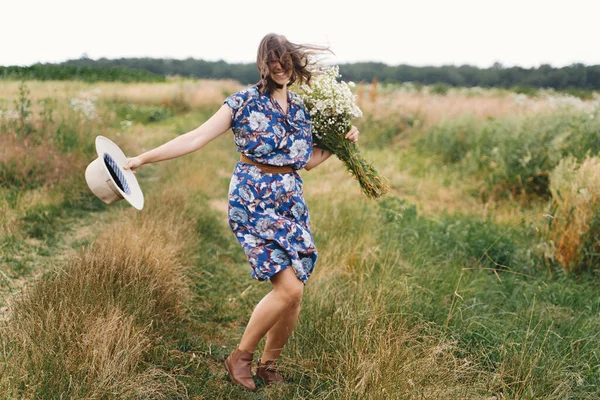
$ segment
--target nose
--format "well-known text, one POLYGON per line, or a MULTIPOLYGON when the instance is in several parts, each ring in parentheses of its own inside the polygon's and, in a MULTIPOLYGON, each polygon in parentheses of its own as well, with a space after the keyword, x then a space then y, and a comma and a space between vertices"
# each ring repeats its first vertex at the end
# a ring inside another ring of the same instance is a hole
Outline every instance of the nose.
POLYGON ((277 73, 280 72, 284 71, 283 67, 281 66, 280 62, 276 61, 273 61, 270 66, 272 71, 277 73))

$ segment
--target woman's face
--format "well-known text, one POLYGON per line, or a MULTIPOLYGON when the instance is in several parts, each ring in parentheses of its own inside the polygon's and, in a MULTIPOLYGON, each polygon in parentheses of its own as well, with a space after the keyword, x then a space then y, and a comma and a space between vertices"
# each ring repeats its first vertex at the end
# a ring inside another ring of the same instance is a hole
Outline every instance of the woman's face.
POLYGON ((271 79, 278 84, 284 86, 288 83, 291 78, 292 72, 291 70, 287 70, 283 67, 279 61, 272 61, 268 63, 268 65, 271 79))

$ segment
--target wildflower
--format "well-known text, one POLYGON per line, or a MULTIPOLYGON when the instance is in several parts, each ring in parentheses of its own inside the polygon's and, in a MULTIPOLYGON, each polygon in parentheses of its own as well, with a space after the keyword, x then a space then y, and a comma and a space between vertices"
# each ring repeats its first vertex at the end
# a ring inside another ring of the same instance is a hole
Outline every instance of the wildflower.
POLYGON ((77 112, 81 113, 86 119, 91 120, 96 117, 96 108, 92 98, 81 97, 83 98, 75 98, 71 99, 70 104, 71 108, 77 112))
POLYGON ((383 183, 381 178, 375 168, 364 160, 356 144, 345 139, 345 134, 350 130, 352 119, 362 117, 363 113, 356 103, 356 97, 350 89, 353 85, 337 80, 340 76, 339 67, 335 66, 326 69, 312 81, 311 86, 305 85, 300 86, 298 93, 306 106, 311 119, 311 124, 314 141, 316 146, 329 150, 345 163, 348 169, 357 179, 365 195, 370 198, 375 198, 379 197, 388 191, 389 187, 383 183))

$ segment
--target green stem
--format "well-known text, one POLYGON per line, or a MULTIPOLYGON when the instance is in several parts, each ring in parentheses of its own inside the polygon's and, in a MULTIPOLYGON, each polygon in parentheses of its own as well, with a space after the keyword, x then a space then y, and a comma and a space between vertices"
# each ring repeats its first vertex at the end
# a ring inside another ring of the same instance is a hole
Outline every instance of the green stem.
POLYGON ((383 183, 382 179, 377 170, 369 163, 363 157, 357 145, 341 136, 334 134, 330 134, 322 137, 321 139, 315 138, 315 144, 319 147, 327 149, 337 156, 345 165, 347 169, 358 181, 364 194, 369 198, 373 199, 381 196, 389 191, 389 186, 383 183))

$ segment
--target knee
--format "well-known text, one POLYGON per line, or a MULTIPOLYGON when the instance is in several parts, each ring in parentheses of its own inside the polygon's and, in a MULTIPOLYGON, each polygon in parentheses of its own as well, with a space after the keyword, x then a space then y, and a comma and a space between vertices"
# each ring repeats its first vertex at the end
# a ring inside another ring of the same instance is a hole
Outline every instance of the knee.
POLYGON ((304 288, 303 282, 298 279, 292 268, 286 268, 274 276, 270 281, 273 283, 274 289, 278 296, 290 306, 299 306, 301 302, 304 288))
POLYGON ((286 301, 290 307, 299 307, 301 303, 303 294, 303 285, 300 281, 300 285, 296 285, 287 288, 286 292, 284 293, 284 297, 286 301))
POLYGON ((289 307, 295 307, 300 306, 302 299, 303 294, 304 286, 302 282, 296 279, 296 282, 290 281, 285 284, 277 286, 275 290, 281 299, 286 302, 289 307))

